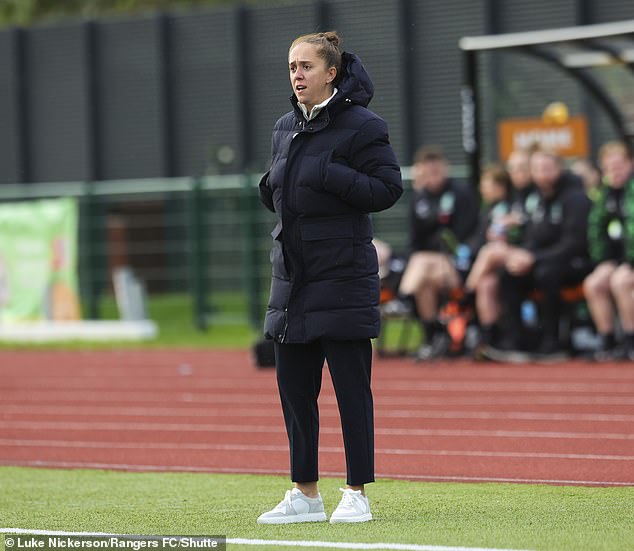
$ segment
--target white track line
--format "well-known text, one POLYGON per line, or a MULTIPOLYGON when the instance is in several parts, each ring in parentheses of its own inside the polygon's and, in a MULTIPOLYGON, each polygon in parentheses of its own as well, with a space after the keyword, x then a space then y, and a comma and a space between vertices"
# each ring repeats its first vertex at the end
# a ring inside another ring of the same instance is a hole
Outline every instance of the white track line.
POLYGON ((448 411, 430 410, 422 411, 400 410, 377 411, 377 416, 388 418, 409 418, 432 419, 479 419, 545 421, 562 421, 615 422, 634 422, 634 415, 624 414, 575 413, 552 413, 513 411, 502 412, 472 411, 448 411))
MULTIPOLYGON (((55 421, 0 420, 0 428, 9 429, 35 430, 78 431, 106 431, 181 432, 278 434, 287 435, 283 426, 253 425, 236 425, 192 423, 105 422, 55 421)), ((375 428, 375 434, 383 436, 411 436, 492 438, 572 439, 611 440, 634 440, 634 433, 569 432, 506 430, 472 430, 389 428, 375 428)), ((337 427, 320 427, 321 434, 341 434, 341 429, 337 427)))
MULTIPOLYGON (((491 405, 579 405, 587 406, 596 405, 611 405, 634 406, 634 396, 619 396, 605 395, 583 396, 555 396, 551 395, 541 396, 537 395, 527 396, 453 396, 441 397, 419 396, 400 396, 387 394, 374 390, 375 405, 408 405, 415 406, 458 405, 463 406, 470 405, 474 406, 491 405)), ((248 402, 262 404, 280 404, 278 393, 264 394, 231 393, 210 391, 203 394, 209 403, 243 403, 248 402)), ((32 400, 27 396, 10 404, 12 396, 8 395, 5 400, 4 406, 17 410, 16 408, 38 410, 53 410, 52 406, 40 405, 37 400, 28 405, 24 405, 32 400)), ((336 404, 336 399, 333 393, 323 393, 319 400, 322 405, 328 404, 332 405, 336 404)), ((20 392, 28 393, 26 388, 20 392)), ((73 406, 78 409, 83 406, 73 406)))
MULTIPOLYGON (((91 449, 176 450, 212 451, 236 451, 255 452, 288 453, 288 446, 268 445, 192 443, 146 442, 117 442, 83 441, 4 439, 0 439, 0 446, 91 449)), ((381 455, 415 456, 466 457, 484 457, 507 458, 536 459, 565 459, 603 461, 634 461, 634 456, 620 455, 596 454, 548 453, 540 452, 516 452, 473 450, 426 450, 390 448, 376 448, 374 454, 381 455)), ((345 448, 336 446, 320 446, 320 453, 342 454, 345 448)))
MULTIPOLYGON (((236 382, 245 382, 244 389, 253 386, 276 385, 274 371, 264 373, 253 370, 246 371, 241 369, 235 373, 235 377, 227 378, 194 367, 190 372, 175 368, 168 373, 153 367, 148 371, 142 371, 136 366, 131 365, 121 369, 104 365, 89 371, 79 371, 71 373, 59 373, 51 371, 34 373, 26 366, 11 370, 0 368, 0 373, 4 378, 22 386, 26 386, 35 380, 40 381, 42 385, 58 387, 70 385, 94 386, 98 381, 111 387, 116 385, 122 380, 130 381, 132 385, 142 384, 150 380, 156 385, 168 387, 174 384, 186 385, 195 381, 202 387, 213 389, 219 386, 239 388, 236 382)), ((529 390, 533 385, 561 385, 567 387, 569 381, 576 385, 590 385, 597 383, 605 385, 616 384, 634 384, 634 374, 628 366, 621 371, 609 373, 598 369, 589 376, 581 371, 572 369, 567 373, 551 374, 542 377, 529 373, 524 377, 508 377, 501 373, 491 375, 478 370, 477 366, 439 375, 439 370, 416 371, 417 375, 411 376, 411 372, 394 371, 390 374, 373 372, 373 387, 379 390, 388 389, 403 389, 403 386, 395 385, 395 379, 407 386, 416 385, 437 385, 430 389, 435 391, 441 385, 445 388, 455 388, 456 383, 486 385, 488 391, 488 383, 496 385, 509 385, 513 390, 525 384, 529 390), (430 373, 433 378, 425 379, 430 373)), ((323 380, 327 388, 331 388, 331 376, 325 372, 323 380)))
MULTIPOLYGON (((216 474, 238 474, 288 476, 288 469, 272 469, 252 468, 248 469, 234 468, 183 466, 177 465, 167 466, 163 465, 131 464, 121 464, 94 462, 44 461, 40 460, 10 461, 0 459, 0 466, 9 466, 47 468, 67 468, 108 470, 138 472, 186 472, 216 474)), ((417 480, 431 482, 435 481, 467 483, 479 482, 544 484, 565 485, 634 487, 634 481, 600 481, 557 479, 538 479, 503 477, 490 477, 406 474, 398 473, 376 473, 376 479, 417 480)), ((327 477, 345 478, 346 473, 342 471, 321 471, 321 475, 327 477)))
MULTIPOLYGON (((205 396, 208 392, 252 389, 258 392, 265 390, 273 394, 278 388, 270 384, 262 385, 263 381, 248 381, 236 380, 228 384, 210 384, 208 388, 200 382, 193 379, 189 385, 179 385, 175 382, 162 388, 152 388, 140 381, 136 384, 129 383, 125 386, 123 377, 120 388, 97 386, 87 387, 71 383, 72 379, 58 387, 53 385, 38 387, 30 386, 26 383, 12 386, 11 381, 6 381, 5 386, 7 391, 20 397, 24 394, 39 400, 53 397, 66 400, 77 399, 80 393, 92 400, 127 399, 132 395, 136 399, 157 400, 183 393, 189 393, 205 396)), ((567 395, 582 394, 595 395, 610 394, 630 396, 634 393, 634 384, 624 383, 592 383, 532 384, 520 383, 519 388, 512 383, 489 383, 493 385, 472 382, 451 384, 443 382, 417 383, 413 381, 402 383, 394 382, 375 390, 378 394, 390 391, 401 391, 423 393, 466 393, 471 394, 475 393, 512 395, 516 396, 524 394, 546 394, 567 395)))
MULTIPOLYGON (((415 544, 381 543, 336 542, 301 540, 277 540, 234 538, 226 538, 226 544, 254 545, 321 548, 376 550, 427 551, 524 551, 516 550, 493 548, 487 548, 423 545, 415 544)), ((114 536, 137 537, 147 537, 147 535, 131 534, 120 534, 100 532, 75 532, 29 529, 15 528, 0 528, 0 533, 22 535, 68 536, 85 537, 109 537, 114 536)))
MULTIPOLYGON (((496 411, 424 410, 419 411, 409 410, 398 410, 391 408, 375 407, 376 418, 411 419, 448 419, 509 420, 546 421, 622 422, 634 422, 634 414, 575 413, 549 413, 526 411, 496 411)), ((224 419, 235 417, 265 417, 281 419, 282 413, 280 407, 270 408, 246 408, 210 408, 205 410, 207 417, 220 417, 224 419)), ((339 412, 335 406, 320 408, 320 416, 339 418, 339 412)), ((191 401, 184 396, 181 401, 187 402, 191 401)))
MULTIPOLYGON (((573 381, 551 382, 497 381, 470 380, 466 381, 423 381, 419 380, 401 381, 385 380, 374 383, 374 388, 380 391, 392 390, 401 391, 490 393, 519 394, 529 392, 567 394, 586 393, 590 394, 611 393, 631 395, 634 391, 634 382, 579 382, 573 381)), ((138 384, 133 384, 123 374, 119 379, 122 384, 105 387, 101 384, 97 385, 92 381, 74 377, 62 380, 58 378, 39 377, 35 380, 31 377, 28 383, 21 384, 16 388, 12 388, 9 379, 6 389, 12 391, 23 389, 51 393, 59 390, 63 391, 90 390, 97 392, 115 392, 123 394, 136 393, 141 386, 147 390, 153 378, 139 378, 138 384)), ((275 380, 267 378, 243 379, 220 379, 216 378, 200 379, 191 377, 179 379, 191 383, 191 388, 200 392, 204 390, 255 389, 260 391, 264 388, 276 389, 275 380)), ((164 381, 162 387, 156 387, 150 390, 160 393, 173 393, 178 390, 172 381, 164 381)))
MULTIPOLYGON (((89 405, 69 405, 65 404, 45 405, 39 404, 9 403, 11 396, 3 396, 2 413, 13 413, 31 415, 39 414, 46 415, 110 415, 118 417, 217 417, 223 411, 227 417, 227 410, 202 407, 179 406, 173 407, 131 406, 121 406, 97 404, 89 405)), ((452 418, 461 419, 465 417, 483 419, 507 419, 511 417, 526 420, 567 421, 634 421, 634 415, 594 413, 550 413, 525 411, 497 412, 453 410, 449 411, 431 410, 422 410, 414 413, 417 417, 452 418)), ((238 416, 279 417, 282 412, 279 408, 267 410, 240 409, 238 416)), ((380 404, 375 404, 375 409, 384 417, 388 417, 391 410, 400 418, 403 412, 411 412, 411 410, 395 410, 391 408, 385 413, 380 404)), ((334 416, 334 408, 322 408, 321 412, 328 416, 334 416)), ((232 414, 237 410, 231 409, 232 414)))
MULTIPOLYGON (((548 413, 529 411, 499 411, 425 410, 417 411, 406 409, 395 409, 391 407, 384 408, 379 405, 375 407, 376 418, 397 419, 491 419, 533 421, 584 421, 609 423, 619 422, 630 423, 634 422, 634 415, 624 414, 592 413, 548 413)), ((168 408, 169 414, 160 408, 120 406, 122 411, 135 412, 140 415, 142 410, 154 416, 160 409, 164 415, 169 417, 175 414, 183 416, 220 417, 252 417, 281 419, 282 414, 281 407, 267 409, 259 408, 233 408, 229 411, 225 408, 200 408, 196 410, 191 410, 187 408, 168 408)), ((339 412, 335 406, 321 407, 319 413, 321 417, 334 417, 339 418, 339 412)), ((186 396, 182 396, 180 402, 194 403, 186 396)), ((88 411, 96 411, 100 407, 96 405, 90 407, 88 411)), ((110 409, 115 410, 117 406, 106 406, 110 409)), ((59 406, 59 409, 70 406, 59 406)))

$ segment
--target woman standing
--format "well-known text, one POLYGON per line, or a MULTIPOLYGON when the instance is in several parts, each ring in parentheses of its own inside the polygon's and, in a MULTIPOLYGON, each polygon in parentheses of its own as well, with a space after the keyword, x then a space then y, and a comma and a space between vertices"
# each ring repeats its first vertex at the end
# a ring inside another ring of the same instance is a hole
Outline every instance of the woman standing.
POLYGON ((262 203, 278 215, 278 223, 273 231, 271 295, 265 321, 265 337, 275 339, 277 380, 290 447, 291 478, 295 486, 275 508, 259 516, 258 523, 279 524, 327 520, 318 490, 318 401, 324 360, 328 362, 341 416, 347 467, 347 487, 330 522, 364 522, 372 518, 364 484, 374 481, 374 457, 373 405, 370 384, 372 351, 370 339, 379 334, 379 286, 377 257, 372 242, 372 225, 368 213, 387 209, 397 201, 402 192, 400 169, 388 139, 386 122, 366 108, 373 95, 373 84, 357 56, 340 50, 336 32, 302 35, 290 45, 288 60, 292 89, 292 110, 277 121, 272 134, 272 165, 259 184, 262 203))

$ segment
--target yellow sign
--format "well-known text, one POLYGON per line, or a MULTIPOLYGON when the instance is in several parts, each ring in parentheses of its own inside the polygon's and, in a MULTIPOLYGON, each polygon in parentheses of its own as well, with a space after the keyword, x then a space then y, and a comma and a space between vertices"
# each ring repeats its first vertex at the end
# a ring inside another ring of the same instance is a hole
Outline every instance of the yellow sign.
POLYGON ((542 118, 508 119, 502 120, 498 125, 498 143, 500 159, 506 160, 512 151, 518 149, 526 149, 537 143, 546 148, 556 151, 564 157, 587 157, 589 153, 589 143, 586 117, 582 116, 575 116, 562 123, 545 122, 542 118))

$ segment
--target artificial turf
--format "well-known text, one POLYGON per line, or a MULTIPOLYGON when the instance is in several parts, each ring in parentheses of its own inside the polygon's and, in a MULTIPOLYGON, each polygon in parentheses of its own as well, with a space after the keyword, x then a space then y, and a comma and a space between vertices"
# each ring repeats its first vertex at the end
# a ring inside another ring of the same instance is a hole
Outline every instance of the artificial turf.
MULTIPOLYGON (((565 551, 633 550, 634 546, 634 487, 611 487, 607 488, 511 484, 480 484, 436 483, 382 480, 367 487, 375 521, 356 525, 332 525, 325 523, 277 526, 258 526, 255 521, 259 513, 270 508, 280 500, 289 484, 286 477, 195 473, 134 473, 92 470, 56 470, 14 467, 0 467, 0 527, 135 534, 225 535, 230 538, 385 543, 409 543, 429 545, 565 551)), ((332 512, 339 500, 341 480, 323 479, 320 487, 327 513, 332 512)), ((229 544, 228 549, 262 550, 283 549, 279 547, 229 544)))

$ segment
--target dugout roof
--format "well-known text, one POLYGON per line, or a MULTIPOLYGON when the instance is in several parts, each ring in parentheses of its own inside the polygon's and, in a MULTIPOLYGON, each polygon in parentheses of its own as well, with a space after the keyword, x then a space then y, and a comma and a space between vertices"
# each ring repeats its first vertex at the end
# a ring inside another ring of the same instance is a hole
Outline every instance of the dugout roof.
POLYGON ((617 98, 606 82, 598 78, 592 69, 617 66, 629 71, 634 88, 634 19, 620 22, 537 31, 470 37, 464 37, 458 42, 464 57, 464 81, 462 95, 463 147, 468 157, 472 180, 476 181, 479 173, 480 153, 479 120, 478 107, 480 92, 478 86, 478 53, 486 51, 518 51, 546 61, 556 67, 581 84, 608 116, 620 138, 632 145, 634 144, 634 104, 625 104, 617 98))

